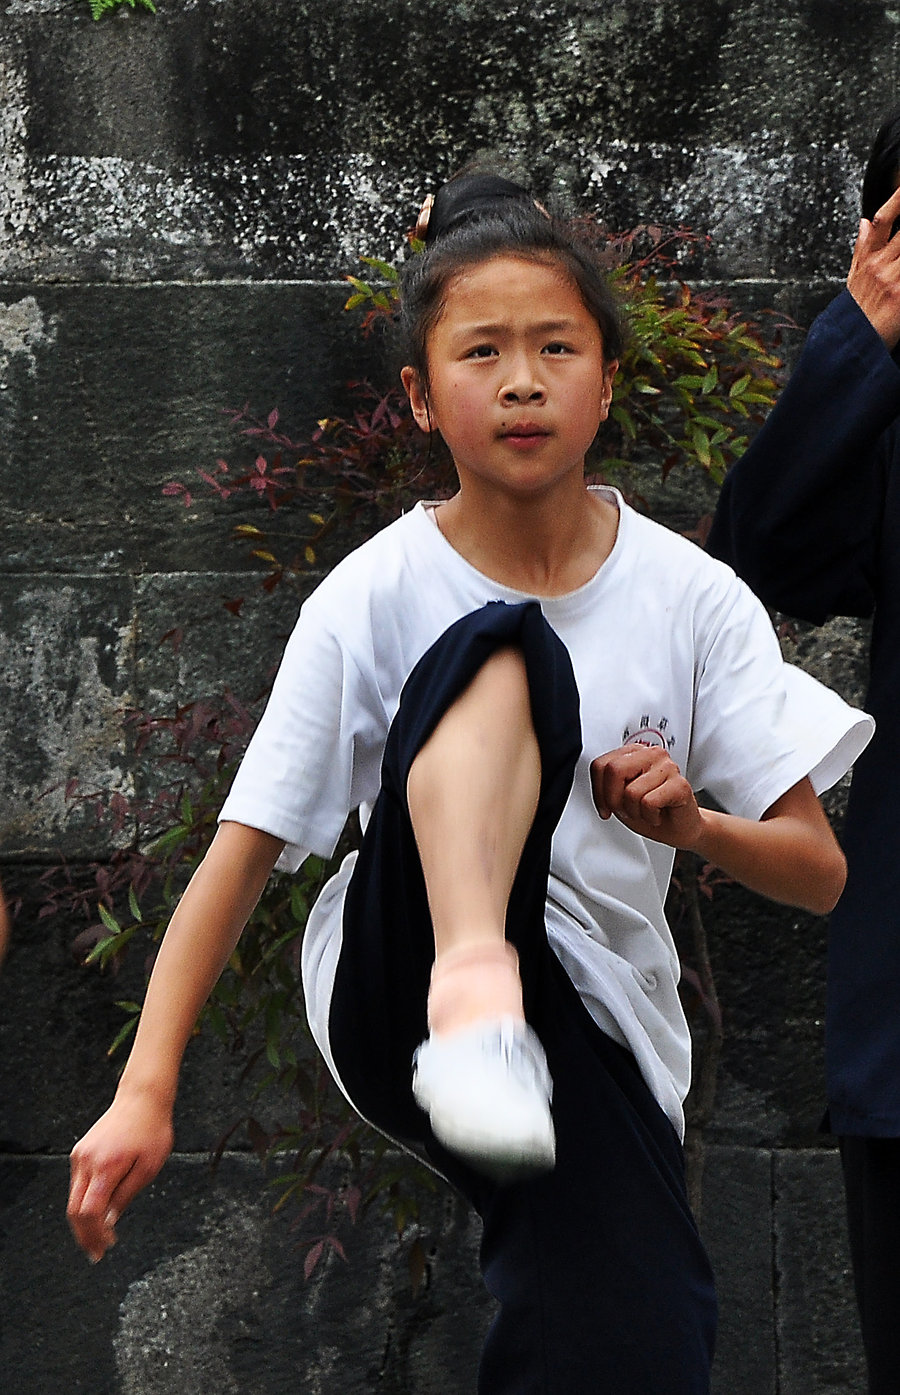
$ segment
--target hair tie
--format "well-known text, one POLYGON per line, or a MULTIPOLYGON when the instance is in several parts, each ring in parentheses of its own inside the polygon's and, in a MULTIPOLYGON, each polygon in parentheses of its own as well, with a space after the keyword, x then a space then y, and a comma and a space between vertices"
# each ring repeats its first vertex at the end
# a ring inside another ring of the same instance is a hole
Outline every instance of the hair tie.
POLYGON ((432 208, 434 204, 434 195, 430 193, 424 197, 412 234, 412 238, 418 241, 425 242, 432 208))

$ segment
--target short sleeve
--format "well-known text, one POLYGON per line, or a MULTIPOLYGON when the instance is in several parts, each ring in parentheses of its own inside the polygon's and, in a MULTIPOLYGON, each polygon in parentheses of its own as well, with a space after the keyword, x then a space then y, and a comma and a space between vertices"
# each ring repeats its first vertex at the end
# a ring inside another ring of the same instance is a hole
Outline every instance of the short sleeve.
POLYGON ((373 683, 367 680, 346 645, 326 623, 314 595, 304 606, 287 646, 266 707, 218 817, 258 828, 284 840, 286 846, 277 865, 284 870, 295 870, 310 852, 326 858, 332 854, 350 811, 376 796, 386 722, 373 683))
POLYGON ((727 583, 710 597, 699 621, 707 633, 697 636, 701 659, 697 674, 691 747, 686 775, 694 788, 707 790, 727 812, 758 820, 779 797, 807 775, 818 793, 832 786, 849 768, 871 739, 875 721, 807 674, 785 663, 766 611, 747 587, 727 571, 727 583))

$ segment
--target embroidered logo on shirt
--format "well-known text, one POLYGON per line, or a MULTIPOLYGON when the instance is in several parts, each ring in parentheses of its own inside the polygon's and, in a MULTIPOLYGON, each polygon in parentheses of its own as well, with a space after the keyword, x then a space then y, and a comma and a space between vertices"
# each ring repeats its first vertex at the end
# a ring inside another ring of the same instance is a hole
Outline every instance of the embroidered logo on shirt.
POLYGON ((668 732, 669 720, 666 716, 659 717, 655 725, 651 725, 651 718, 649 714, 643 714, 635 728, 628 725, 623 729, 622 744, 639 744, 650 747, 655 747, 671 751, 676 744, 676 737, 668 732))

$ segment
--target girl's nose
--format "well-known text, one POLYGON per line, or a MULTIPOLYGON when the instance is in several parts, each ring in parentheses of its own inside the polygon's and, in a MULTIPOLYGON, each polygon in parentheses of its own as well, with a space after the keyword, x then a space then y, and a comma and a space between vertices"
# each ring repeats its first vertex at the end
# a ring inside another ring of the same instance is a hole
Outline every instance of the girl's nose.
POLYGON ((501 389, 500 396, 504 403, 513 404, 540 401, 546 396, 546 390, 540 378, 529 363, 523 361, 515 365, 501 389))

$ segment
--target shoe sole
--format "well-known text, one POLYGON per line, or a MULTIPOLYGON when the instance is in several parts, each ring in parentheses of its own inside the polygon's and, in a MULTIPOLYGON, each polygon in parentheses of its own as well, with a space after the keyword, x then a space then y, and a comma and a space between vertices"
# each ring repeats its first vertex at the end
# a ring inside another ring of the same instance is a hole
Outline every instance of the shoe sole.
POLYGON ((553 1170, 555 1163, 555 1140, 553 1135, 520 1140, 503 1149, 495 1138, 479 1138, 471 1133, 458 1131, 441 1118, 438 1111, 429 1113, 432 1130, 439 1143, 474 1169, 500 1183, 509 1183, 545 1174, 553 1170))

